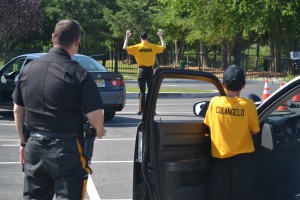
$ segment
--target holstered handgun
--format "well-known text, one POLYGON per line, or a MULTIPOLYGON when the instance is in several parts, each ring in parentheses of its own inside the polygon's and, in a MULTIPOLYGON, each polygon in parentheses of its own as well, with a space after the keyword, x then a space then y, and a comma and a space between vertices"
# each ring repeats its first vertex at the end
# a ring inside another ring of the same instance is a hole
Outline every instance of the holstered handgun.
POLYGON ((90 163, 91 159, 92 159, 93 153, 94 142, 96 135, 96 130, 90 126, 90 124, 86 121, 83 128, 84 130, 84 141, 83 152, 84 156, 89 163, 90 163))

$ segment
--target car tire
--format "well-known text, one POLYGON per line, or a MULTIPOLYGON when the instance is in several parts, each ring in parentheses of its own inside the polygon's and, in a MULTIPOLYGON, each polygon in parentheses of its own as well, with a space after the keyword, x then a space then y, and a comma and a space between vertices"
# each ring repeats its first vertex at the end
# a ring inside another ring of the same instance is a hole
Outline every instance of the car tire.
POLYGON ((111 120, 115 115, 116 111, 104 111, 104 120, 107 121, 111 120))

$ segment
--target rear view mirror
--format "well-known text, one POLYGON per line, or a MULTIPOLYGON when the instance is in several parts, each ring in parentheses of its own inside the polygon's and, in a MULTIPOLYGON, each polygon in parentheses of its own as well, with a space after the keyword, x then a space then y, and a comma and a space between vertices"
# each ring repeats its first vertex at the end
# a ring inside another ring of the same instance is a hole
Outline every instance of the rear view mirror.
POLYGON ((200 101, 202 102, 198 102, 194 104, 193 109, 194 113, 196 116, 205 117, 208 107, 210 102, 208 101, 200 101))

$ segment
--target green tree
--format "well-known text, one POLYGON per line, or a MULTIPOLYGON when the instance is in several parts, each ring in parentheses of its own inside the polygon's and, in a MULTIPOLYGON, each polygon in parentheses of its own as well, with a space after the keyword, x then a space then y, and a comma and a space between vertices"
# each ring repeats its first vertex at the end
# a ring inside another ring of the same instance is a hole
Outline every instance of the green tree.
POLYGON ((109 38, 109 33, 107 24, 103 18, 103 8, 105 5, 109 5, 112 3, 110 1, 98 0, 40 0, 45 10, 45 14, 49 25, 47 33, 49 35, 51 35, 55 25, 59 20, 66 18, 71 18, 77 20, 80 24, 82 29, 81 48, 80 50, 86 52, 92 52, 99 51, 105 45, 105 41, 108 36, 109 38))
POLYGON ((27 0, 23 1, 19 0, 1 0, 0 3, 0 45, 4 48, 5 52, 13 49, 17 46, 20 41, 29 38, 41 27, 44 18, 42 9, 38 0, 27 0))

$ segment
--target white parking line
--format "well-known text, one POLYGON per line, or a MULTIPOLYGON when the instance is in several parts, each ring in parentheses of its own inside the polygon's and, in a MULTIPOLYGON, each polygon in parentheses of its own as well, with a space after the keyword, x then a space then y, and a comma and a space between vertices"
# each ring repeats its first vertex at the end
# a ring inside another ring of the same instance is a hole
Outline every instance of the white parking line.
POLYGON ((88 195, 91 200, 101 200, 101 199, 98 193, 94 183, 91 176, 89 175, 87 183, 87 187, 86 187, 88 195))
POLYGON ((0 126, 14 126, 16 124, 12 123, 0 123, 0 126))
POLYGON ((13 142, 19 142, 19 140, 17 139, 0 139, 0 141, 13 142))

